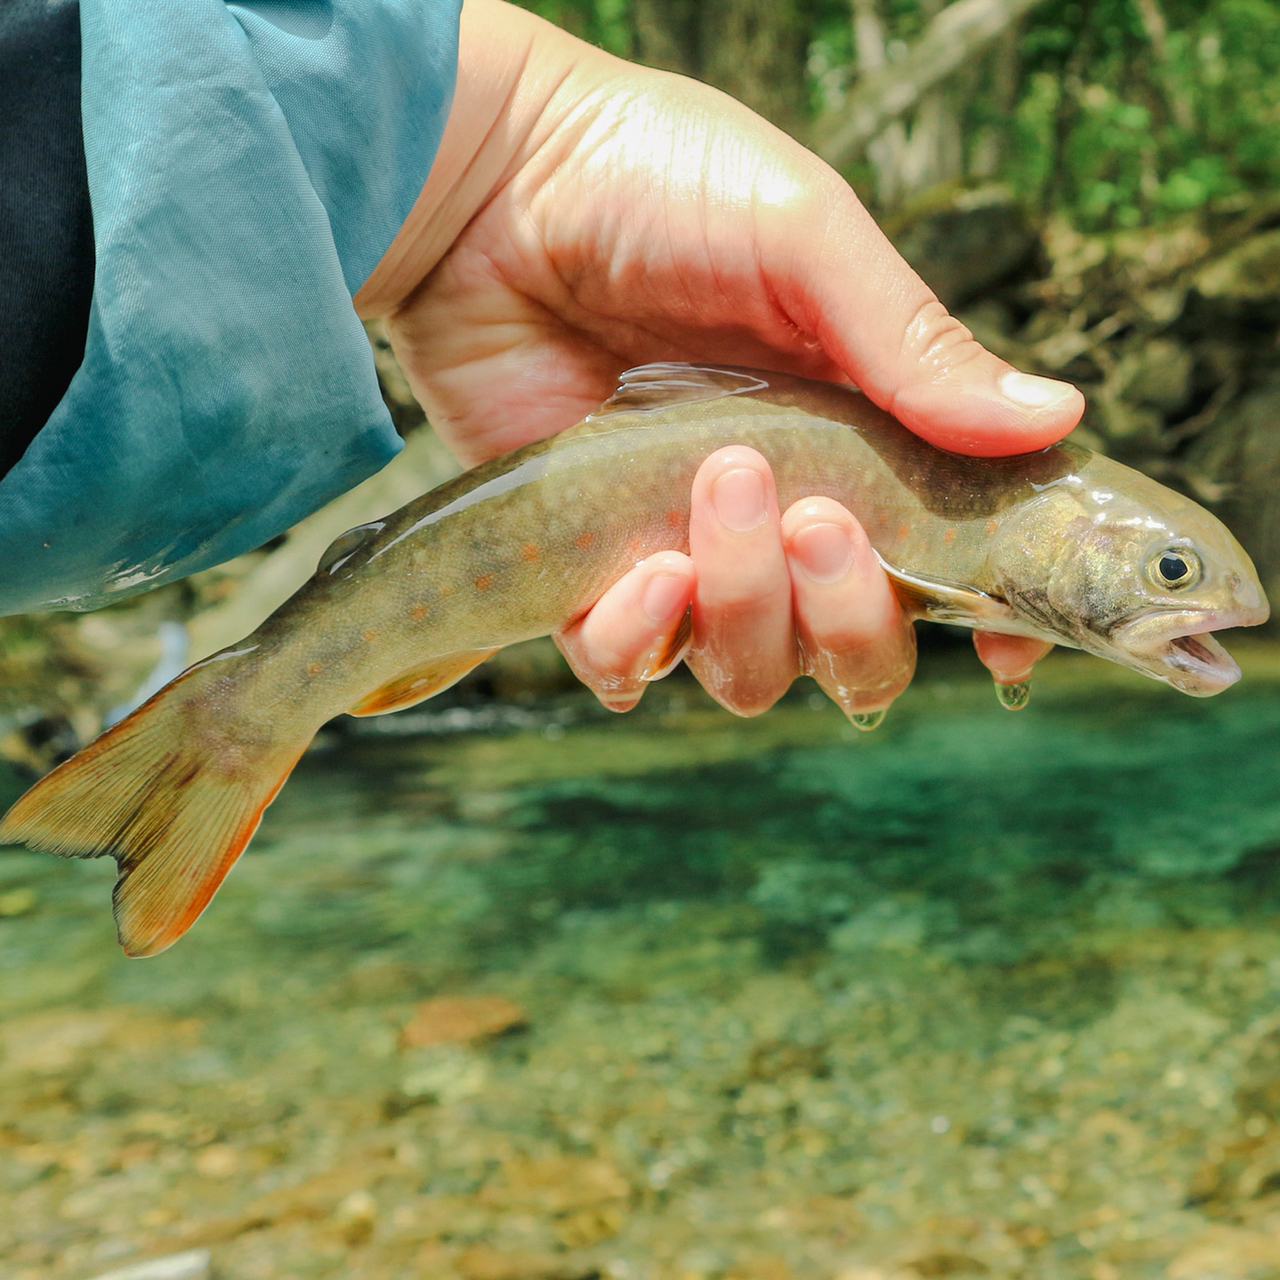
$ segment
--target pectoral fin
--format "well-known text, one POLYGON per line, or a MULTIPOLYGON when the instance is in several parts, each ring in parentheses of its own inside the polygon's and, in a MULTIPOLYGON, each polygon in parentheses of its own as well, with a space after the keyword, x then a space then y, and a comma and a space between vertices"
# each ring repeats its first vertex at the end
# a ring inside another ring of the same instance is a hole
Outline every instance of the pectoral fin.
POLYGON ((662 679, 672 671, 678 662, 682 660, 691 644, 693 631, 692 607, 685 612, 675 629, 668 638, 662 649, 650 655, 640 679, 646 682, 652 682, 662 679))
POLYGON ((881 560, 882 566, 889 577, 904 609, 911 618, 1044 640, 1054 644, 1060 641, 1019 617, 1006 601, 974 588, 905 572, 881 560))
POLYGON ((436 658, 417 667, 409 669, 365 697, 349 711, 350 715, 360 717, 378 715, 406 708, 429 698, 451 686, 497 651, 496 648, 450 654, 436 658))

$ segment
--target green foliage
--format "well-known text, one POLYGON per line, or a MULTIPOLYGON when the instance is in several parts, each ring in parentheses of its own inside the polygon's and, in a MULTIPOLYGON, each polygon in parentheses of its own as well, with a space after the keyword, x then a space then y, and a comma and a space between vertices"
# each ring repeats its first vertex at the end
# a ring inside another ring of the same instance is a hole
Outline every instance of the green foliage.
POLYGON ((1044 5, 1034 12, 1021 41, 1021 85, 1007 175, 1032 204, 1062 208, 1085 227, 1133 226, 1180 214, 1236 193, 1274 189, 1280 178, 1280 7, 1270 0, 1173 0, 1162 8, 1168 31, 1161 50, 1144 22, 1137 0, 1095 0, 1093 4, 1044 5))
POLYGON ((520 0, 522 6, 568 31, 619 56, 630 57, 634 53, 630 20, 631 0, 520 0))
MULTIPOLYGON (((950 91, 961 115, 970 177, 1004 179, 1034 210, 1066 212, 1082 228, 1100 230, 1150 224, 1244 193, 1270 191, 1280 186, 1280 2, 1270 0, 1046 0, 1021 25, 1013 58, 1000 63, 993 49, 953 81, 950 91)), ((849 0, 797 0, 796 11, 808 34, 811 117, 839 110, 848 87, 856 81, 856 51, 849 0)), ((616 54, 643 58, 636 13, 675 29, 683 0, 524 0, 528 8, 616 54)), ((901 56, 941 6, 940 0, 879 0, 877 7, 889 59, 901 56)), ((870 170, 860 164, 849 174, 860 188, 869 186, 870 170)))

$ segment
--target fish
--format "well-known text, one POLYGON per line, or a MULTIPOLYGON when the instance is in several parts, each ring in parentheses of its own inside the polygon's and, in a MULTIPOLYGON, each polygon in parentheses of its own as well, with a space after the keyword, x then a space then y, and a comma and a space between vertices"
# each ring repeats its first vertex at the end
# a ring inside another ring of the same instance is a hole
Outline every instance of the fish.
POLYGON ((1211 632, 1265 622, 1269 608, 1251 559, 1221 522, 1195 503, 1138 472, 1069 441, 1015 458, 978 458, 945 452, 921 440, 854 388, 743 368, 659 363, 626 372, 610 400, 575 427, 468 471, 385 517, 345 532, 328 548, 310 581, 247 638, 196 664, 28 791, 0 822, 0 840, 67 857, 114 856, 119 868, 113 899, 120 942, 128 956, 154 956, 174 944, 204 911, 318 729, 338 714, 375 715, 411 706, 445 689, 503 646, 560 630, 587 611, 632 565, 661 550, 687 550, 691 484, 700 462, 726 444, 751 445, 770 461, 783 507, 805 496, 829 496, 858 517, 904 605, 914 618, 1040 639, 1093 653, 1198 697, 1216 694, 1239 679, 1239 669, 1211 632))

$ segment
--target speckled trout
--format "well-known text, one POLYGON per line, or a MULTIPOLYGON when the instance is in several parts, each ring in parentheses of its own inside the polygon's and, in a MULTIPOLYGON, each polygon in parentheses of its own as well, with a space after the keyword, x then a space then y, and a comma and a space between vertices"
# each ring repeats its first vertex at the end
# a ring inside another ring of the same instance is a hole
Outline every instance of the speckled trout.
POLYGON ((1269 610, 1249 557, 1221 522, 1191 501, 1122 465, 1069 443, 1015 458, 981 459, 942 452, 912 434, 855 390, 757 371, 667 364, 631 370, 609 401, 575 428, 473 469, 388 516, 343 534, 324 555, 314 577, 251 636, 193 667, 27 793, 0 824, 0 838, 63 856, 115 856, 120 870, 114 900, 121 942, 130 956, 154 955, 174 943, 203 911, 316 731, 338 713, 370 715, 410 706, 445 688, 503 645, 557 631, 587 610, 631 565, 662 549, 686 549, 691 483, 699 463, 722 445, 749 444, 770 460, 783 508, 804 496, 826 495, 846 505, 861 521, 905 605, 919 618, 1044 639, 1106 657, 1199 697, 1217 693, 1237 679, 1240 671, 1209 632, 1264 622, 1269 610))

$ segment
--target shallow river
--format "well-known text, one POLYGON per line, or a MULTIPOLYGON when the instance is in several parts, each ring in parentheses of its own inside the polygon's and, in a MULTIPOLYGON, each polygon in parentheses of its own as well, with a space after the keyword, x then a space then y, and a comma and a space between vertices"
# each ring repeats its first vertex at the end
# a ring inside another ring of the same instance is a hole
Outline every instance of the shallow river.
POLYGON ((218 1280, 398 1277, 434 1280, 906 1280, 949 1275, 1051 1280, 1277 1280, 1280 1268, 1280 656, 1262 646, 1247 650, 1244 686, 1198 703, 1087 658, 1054 655, 1026 713, 1003 712, 969 655, 939 654, 877 733, 860 735, 804 686, 759 721, 735 721, 686 683, 658 689, 640 713, 613 719, 574 699, 534 708, 431 708, 322 738, 271 811, 255 844, 192 934, 160 959, 131 963, 117 953, 108 905, 114 866, 0 852, 0 1274, 8 1280, 82 1280, 156 1256, 208 1248, 218 1280))

